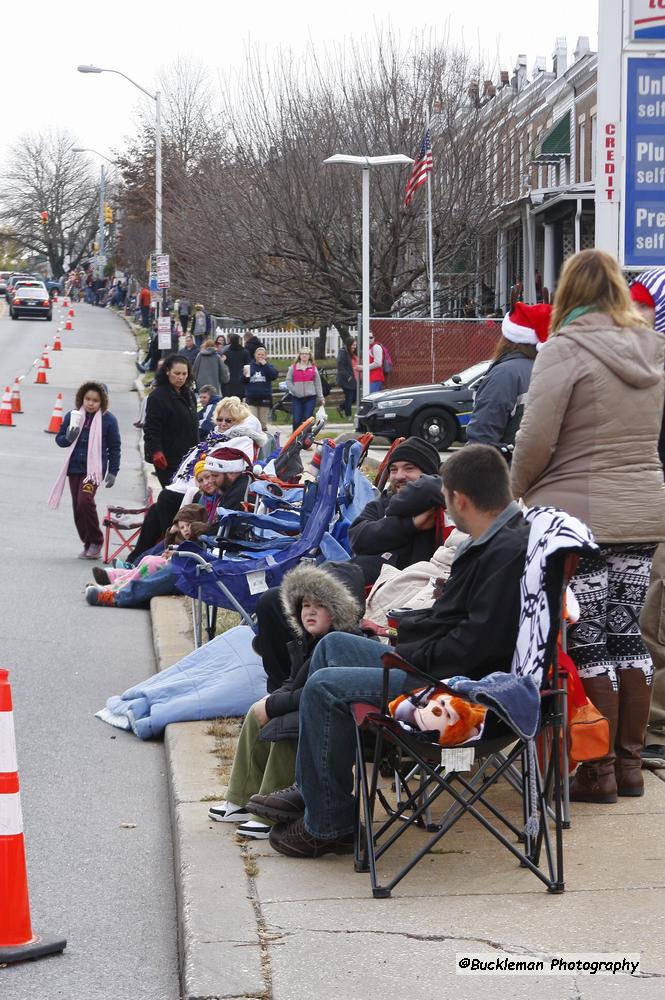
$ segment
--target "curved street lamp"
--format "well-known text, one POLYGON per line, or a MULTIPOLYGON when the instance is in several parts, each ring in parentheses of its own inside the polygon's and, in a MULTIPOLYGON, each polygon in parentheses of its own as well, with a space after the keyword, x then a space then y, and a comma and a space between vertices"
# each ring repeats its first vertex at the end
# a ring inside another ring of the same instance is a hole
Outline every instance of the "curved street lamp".
POLYGON ((362 394, 369 393, 370 386, 369 371, 370 294, 369 198, 370 192, 369 180, 371 168, 390 165, 413 164, 413 159, 403 154, 368 156, 344 154, 335 154, 323 161, 326 165, 349 164, 362 168, 362 326, 361 330, 362 364, 362 394))
POLYGON ((86 74, 113 73, 121 76, 150 98, 155 101, 156 109, 155 183, 156 185, 155 198, 155 252, 162 254, 162 160, 161 137, 161 96, 159 91, 153 92, 145 88, 123 72, 116 69, 99 67, 94 65, 81 64, 77 68, 78 72, 86 74))
MULTIPOLYGON (((104 216, 105 194, 105 177, 104 164, 100 164, 100 187, 99 210, 99 219, 98 223, 99 229, 99 252, 102 257, 105 255, 105 221, 104 216)), ((76 146, 71 148, 73 153, 80 153, 91 152, 112 165, 115 165, 115 161, 111 160, 108 156, 88 147, 80 147, 76 146)))

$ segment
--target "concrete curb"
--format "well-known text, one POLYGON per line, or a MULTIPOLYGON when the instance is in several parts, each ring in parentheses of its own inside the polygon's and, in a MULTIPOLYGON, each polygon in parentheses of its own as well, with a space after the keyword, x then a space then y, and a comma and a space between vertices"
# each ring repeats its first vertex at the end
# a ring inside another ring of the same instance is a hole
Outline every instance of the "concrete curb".
MULTIPOLYGON (((254 902, 242 852, 230 830, 221 829, 207 818, 205 799, 220 785, 206 722, 189 722, 167 725, 164 739, 167 765, 174 858, 179 954, 182 1000, 228 1000, 239 997, 266 997, 266 986, 262 965, 262 949, 254 902), (228 906, 220 905, 220 899, 228 900, 228 906)), ((192 625, 187 598, 161 597, 151 600, 153 639, 158 669, 162 670, 190 653, 193 647, 192 625)))

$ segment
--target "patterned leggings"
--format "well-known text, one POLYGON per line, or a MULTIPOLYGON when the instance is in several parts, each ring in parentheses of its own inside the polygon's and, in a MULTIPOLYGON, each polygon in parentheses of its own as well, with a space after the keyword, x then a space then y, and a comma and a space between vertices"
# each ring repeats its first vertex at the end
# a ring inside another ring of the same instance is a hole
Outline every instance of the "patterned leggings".
POLYGON ((649 584, 651 564, 656 544, 635 544, 601 545, 599 554, 581 559, 571 583, 571 587, 580 605, 580 620, 568 630, 568 649, 582 679, 607 674, 617 690, 617 671, 627 669, 642 669, 649 684, 653 673, 652 660, 640 634, 639 618, 649 584))

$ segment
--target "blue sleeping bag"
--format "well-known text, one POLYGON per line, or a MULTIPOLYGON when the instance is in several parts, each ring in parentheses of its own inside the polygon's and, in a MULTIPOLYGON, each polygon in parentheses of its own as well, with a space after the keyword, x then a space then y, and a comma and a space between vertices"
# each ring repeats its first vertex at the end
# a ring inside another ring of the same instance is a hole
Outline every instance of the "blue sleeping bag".
POLYGON ((180 661, 120 695, 109 698, 104 708, 95 716, 118 728, 130 729, 143 740, 162 735, 167 723, 204 720, 225 716, 240 716, 245 714, 252 704, 267 694, 266 677, 261 659, 250 646, 255 632, 247 626, 236 626, 195 650, 180 661))

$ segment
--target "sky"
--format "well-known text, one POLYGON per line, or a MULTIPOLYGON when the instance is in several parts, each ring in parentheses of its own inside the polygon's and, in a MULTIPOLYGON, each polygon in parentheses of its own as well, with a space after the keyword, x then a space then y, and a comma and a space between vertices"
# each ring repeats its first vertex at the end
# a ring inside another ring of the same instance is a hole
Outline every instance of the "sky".
POLYGON ((530 3, 525 0, 420 0, 415 4, 397 0, 335 0, 325 3, 297 0, 252 0, 237 5, 224 0, 132 0, 119 0, 107 5, 75 5, 55 12, 52 0, 31 0, 15 42, 5 37, 0 67, 4 115, 0 144, 0 166, 20 134, 57 128, 70 130, 79 145, 107 154, 122 147, 142 95, 117 74, 85 75, 76 72, 78 63, 91 63, 123 71, 147 89, 155 89, 158 77, 178 55, 204 63, 218 82, 221 70, 233 74, 241 71, 249 44, 270 56, 280 45, 298 54, 311 43, 323 51, 327 45, 374 34, 376 26, 389 26, 402 37, 424 30, 443 33, 448 25, 451 39, 492 59, 497 56, 501 68, 513 70, 518 53, 526 53, 529 74, 537 56, 546 56, 549 70, 556 36, 568 38, 569 61, 579 35, 588 35, 593 51, 597 50, 597 0, 559 0, 555 3, 530 3))

